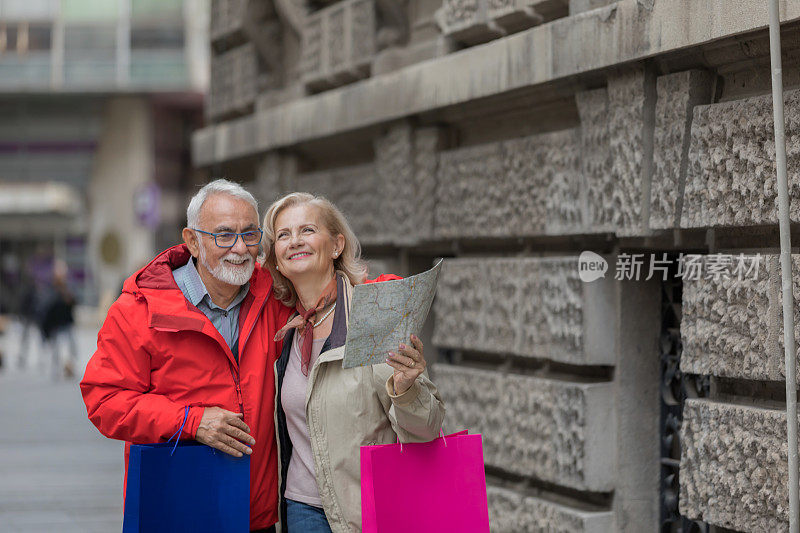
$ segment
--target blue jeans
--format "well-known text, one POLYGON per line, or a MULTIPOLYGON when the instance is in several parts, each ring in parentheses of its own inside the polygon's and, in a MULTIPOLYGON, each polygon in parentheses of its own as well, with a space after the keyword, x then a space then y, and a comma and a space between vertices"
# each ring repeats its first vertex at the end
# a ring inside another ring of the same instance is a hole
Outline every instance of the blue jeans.
POLYGON ((287 529, 288 533, 332 533, 328 523, 323 509, 293 500, 287 499, 287 529))

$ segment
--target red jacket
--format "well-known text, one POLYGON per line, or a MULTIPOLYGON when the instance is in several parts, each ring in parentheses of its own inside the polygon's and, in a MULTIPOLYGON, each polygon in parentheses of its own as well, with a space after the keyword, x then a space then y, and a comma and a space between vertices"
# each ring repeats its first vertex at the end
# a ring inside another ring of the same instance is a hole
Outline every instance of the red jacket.
POLYGON ((172 270, 187 263, 191 255, 184 245, 169 248, 125 282, 122 294, 110 309, 98 337, 97 350, 89 362, 80 386, 90 419, 104 436, 127 441, 125 452, 126 474, 129 444, 163 442, 179 429, 183 421, 186 406, 191 406, 181 438, 194 439, 204 406, 217 406, 235 412, 242 412, 256 442, 252 448, 250 520, 251 529, 267 528, 278 521, 277 455, 274 422, 274 362, 280 354, 281 345, 272 338, 293 312, 272 296, 272 280, 267 272, 257 268, 250 281, 250 291, 241 304, 239 319, 239 360, 238 364, 223 338, 204 314, 188 302, 174 281, 172 270))

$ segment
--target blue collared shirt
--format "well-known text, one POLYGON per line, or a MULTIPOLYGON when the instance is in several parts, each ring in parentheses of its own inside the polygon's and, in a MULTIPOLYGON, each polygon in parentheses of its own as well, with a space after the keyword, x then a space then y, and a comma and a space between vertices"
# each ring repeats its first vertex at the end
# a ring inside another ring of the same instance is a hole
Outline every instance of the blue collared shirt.
POLYGON ((239 328, 238 322, 240 305, 249 290, 249 282, 242 286, 238 294, 227 308, 222 308, 214 304, 196 268, 194 260, 190 258, 186 265, 173 270, 173 276, 176 283, 188 301, 197 307, 212 323, 226 342, 238 361, 238 348, 239 328))

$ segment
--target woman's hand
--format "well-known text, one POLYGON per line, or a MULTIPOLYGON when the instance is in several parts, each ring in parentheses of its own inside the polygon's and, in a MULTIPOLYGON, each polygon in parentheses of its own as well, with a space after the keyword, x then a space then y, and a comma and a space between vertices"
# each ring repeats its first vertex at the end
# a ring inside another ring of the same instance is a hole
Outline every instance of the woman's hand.
POLYGON ((395 391, 396 395, 404 394, 413 384, 417 377, 421 375, 426 367, 426 363, 423 353, 423 344, 419 338, 412 334, 410 338, 412 346, 400 344, 398 352, 389 352, 389 357, 385 360, 394 370, 393 378, 395 391))

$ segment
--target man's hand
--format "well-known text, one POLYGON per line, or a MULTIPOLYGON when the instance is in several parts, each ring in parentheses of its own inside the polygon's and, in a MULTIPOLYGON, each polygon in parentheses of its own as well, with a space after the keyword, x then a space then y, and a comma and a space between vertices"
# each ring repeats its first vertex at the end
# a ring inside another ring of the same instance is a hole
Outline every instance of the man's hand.
POLYGON ((218 407, 206 407, 196 433, 195 440, 224 452, 235 457, 240 457, 244 454, 252 454, 250 446, 254 446, 255 442, 254 438, 249 435, 250 429, 242 420, 244 414, 231 412, 218 407))

